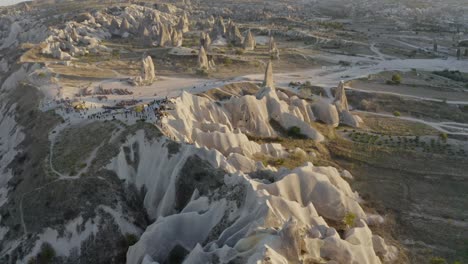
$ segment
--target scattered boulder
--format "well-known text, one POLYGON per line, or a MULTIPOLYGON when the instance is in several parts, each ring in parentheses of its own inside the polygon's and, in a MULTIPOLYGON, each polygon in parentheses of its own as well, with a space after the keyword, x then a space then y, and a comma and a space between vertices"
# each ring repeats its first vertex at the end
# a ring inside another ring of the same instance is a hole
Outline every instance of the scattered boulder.
POLYGON ((322 97, 319 101, 312 105, 312 107, 314 115, 317 119, 317 120, 321 121, 326 124, 337 128, 340 122, 339 115, 335 105, 328 102, 324 99, 322 97))

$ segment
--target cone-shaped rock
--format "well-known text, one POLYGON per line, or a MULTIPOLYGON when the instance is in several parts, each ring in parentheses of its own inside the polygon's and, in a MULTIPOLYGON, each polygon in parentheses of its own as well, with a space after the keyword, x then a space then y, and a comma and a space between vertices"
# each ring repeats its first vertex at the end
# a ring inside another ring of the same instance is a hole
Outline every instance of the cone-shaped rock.
POLYGON ((113 18, 111 22, 109 30, 110 30, 111 34, 118 34, 118 32, 120 29, 120 25, 118 21, 114 18, 113 18))
POLYGON ((163 47, 169 44, 170 46, 172 42, 171 40, 171 36, 168 29, 165 24, 159 23, 159 29, 158 42, 159 46, 163 47))
POLYGON ((254 37, 250 29, 249 29, 244 40, 244 42, 243 46, 245 50, 254 50, 256 45, 256 42, 254 37))
POLYGON ((203 46, 201 46, 199 51, 198 58, 198 65, 200 69, 207 69, 209 68, 209 64, 207 55, 205 50, 203 46))
POLYGON ((189 21, 187 16, 185 12, 184 15, 179 18, 179 23, 178 21, 177 29, 183 33, 188 32, 189 30, 189 21))
POLYGON ((274 37, 270 35, 269 40, 269 49, 270 53, 277 48, 276 45, 275 40, 274 42, 274 37))
POLYGON ((172 37, 172 46, 174 47, 178 47, 182 46, 183 42, 183 35, 182 31, 179 31, 174 29, 172 32, 171 39, 172 37))
POLYGON ((224 36, 226 33, 226 28, 222 17, 218 17, 215 21, 213 28, 211 32, 211 36, 214 40, 215 39, 220 36, 224 36))
POLYGON ((233 22, 230 22, 226 33, 226 36, 228 43, 232 44, 235 46, 241 46, 243 42, 243 37, 238 28, 233 22))
POLYGON ((270 57, 274 58, 275 59, 279 59, 279 50, 277 49, 276 42, 275 42, 273 37, 270 33, 269 44, 269 49, 270 57))
POLYGON ((206 32, 201 32, 200 37, 200 46, 203 46, 206 52, 208 50, 210 45, 211 45, 211 39, 209 35, 210 34, 204 33, 206 32))
POLYGON ((349 107, 346 95, 344 82, 342 80, 337 88, 335 95, 335 101, 334 99, 335 105, 339 106, 340 110, 349 110, 349 107))
POLYGON ((145 54, 142 58, 142 64, 141 75, 136 77, 131 81, 133 85, 142 86, 146 85, 150 85, 156 80, 155 69, 153 62, 151 57, 145 54))
POLYGON ((274 88, 273 71, 273 66, 271 61, 269 61, 266 68, 264 81, 263 84, 264 87, 274 88))
POLYGON ((147 56, 142 60, 143 68, 143 77, 145 81, 154 81, 156 78, 155 73, 155 69, 154 64, 152 60, 151 56, 147 56))
POLYGON ((127 19, 125 17, 122 21, 121 26, 121 31, 122 33, 129 32, 130 30, 130 25, 127 19))

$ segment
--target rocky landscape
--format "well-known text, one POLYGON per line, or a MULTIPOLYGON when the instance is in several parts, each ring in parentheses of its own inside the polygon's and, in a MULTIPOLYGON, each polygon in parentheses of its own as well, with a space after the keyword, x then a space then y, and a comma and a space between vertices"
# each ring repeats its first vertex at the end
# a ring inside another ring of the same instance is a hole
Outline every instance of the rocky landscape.
POLYGON ((0 8, 0 263, 125 263, 130 264, 183 263, 464 263, 468 261, 468 174, 468 36, 468 10, 462 1, 386 1, 295 1, 283 0, 267 1, 183 0, 161 1, 37 0, 0 8))

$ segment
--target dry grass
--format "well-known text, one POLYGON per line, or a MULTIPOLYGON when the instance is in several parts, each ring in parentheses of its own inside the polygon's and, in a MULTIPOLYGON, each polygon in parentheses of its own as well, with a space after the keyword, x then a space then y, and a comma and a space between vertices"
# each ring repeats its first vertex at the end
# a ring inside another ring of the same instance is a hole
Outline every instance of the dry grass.
POLYGON ((114 71, 100 67, 101 66, 80 63, 79 64, 75 64, 71 66, 59 65, 57 64, 48 66, 53 72, 62 75, 60 76, 76 77, 86 79, 100 79, 113 78, 118 76, 114 71))
POLYGON ((400 136, 416 136, 431 135, 435 136, 439 134, 437 130, 427 125, 421 123, 403 120, 397 118, 377 116, 375 115, 363 113, 357 114, 363 119, 364 123, 363 130, 369 130, 376 133, 389 135, 400 136))

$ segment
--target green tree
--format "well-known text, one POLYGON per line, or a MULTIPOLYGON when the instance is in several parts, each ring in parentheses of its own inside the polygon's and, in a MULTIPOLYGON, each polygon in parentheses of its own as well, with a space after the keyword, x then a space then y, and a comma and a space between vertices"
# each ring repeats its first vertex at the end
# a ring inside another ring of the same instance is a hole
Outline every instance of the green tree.
POLYGON ((392 79, 393 84, 399 85, 400 83, 401 85, 402 78, 400 74, 397 73, 393 75, 391 81, 392 79))

